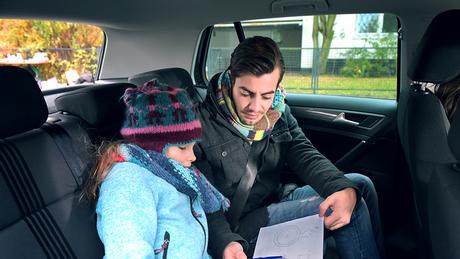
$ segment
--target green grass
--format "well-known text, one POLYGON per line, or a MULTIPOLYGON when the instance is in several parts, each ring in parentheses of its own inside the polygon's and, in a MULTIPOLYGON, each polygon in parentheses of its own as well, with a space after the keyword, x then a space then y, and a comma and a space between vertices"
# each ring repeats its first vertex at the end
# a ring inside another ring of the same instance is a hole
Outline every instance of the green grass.
POLYGON ((320 75, 317 89, 312 89, 311 76, 309 75, 303 75, 292 73, 286 73, 281 84, 285 88, 288 93, 301 93, 329 95, 367 97, 387 99, 396 99, 397 87, 397 81, 396 77, 384 77, 362 78, 345 77, 326 75, 320 75))

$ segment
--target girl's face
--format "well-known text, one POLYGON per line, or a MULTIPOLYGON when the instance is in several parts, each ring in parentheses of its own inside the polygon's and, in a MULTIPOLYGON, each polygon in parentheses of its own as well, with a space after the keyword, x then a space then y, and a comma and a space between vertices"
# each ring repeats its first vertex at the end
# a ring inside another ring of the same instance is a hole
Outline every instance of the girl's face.
POLYGON ((194 143, 184 145, 180 146, 169 146, 164 152, 167 157, 175 160, 181 164, 185 167, 190 167, 192 163, 196 160, 196 155, 195 157, 193 150, 194 143))

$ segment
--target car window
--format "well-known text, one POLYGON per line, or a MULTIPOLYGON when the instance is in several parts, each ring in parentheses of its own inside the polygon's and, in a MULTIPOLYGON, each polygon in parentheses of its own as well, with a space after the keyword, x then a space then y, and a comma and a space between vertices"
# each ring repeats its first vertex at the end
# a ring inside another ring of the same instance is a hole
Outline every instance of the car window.
MULTIPOLYGON (((390 14, 374 13, 367 14, 327 15, 293 17, 243 21, 242 26, 246 37, 258 35, 272 38, 279 45, 284 58, 286 72, 282 84, 288 93, 298 93, 366 97, 389 99, 397 99, 397 83, 398 21, 396 16, 390 14)), ((238 39, 218 35, 232 35, 233 24, 219 24, 214 27, 213 35, 209 51, 213 55, 208 55, 207 70, 214 73, 223 71, 229 64, 230 54, 238 43, 238 39)))
POLYGON ((227 24, 218 24, 214 25, 211 36, 209 47, 207 54, 206 65, 206 76, 209 81, 212 77, 212 76, 225 70, 229 66, 230 62, 230 56, 234 49, 239 43, 238 37, 235 30, 233 23, 227 24))
POLYGON ((97 27, 88 25, 72 23, 52 21, 34 20, 22 20, 2 19, 0 22, 0 65, 4 66, 6 65, 19 66, 25 68, 33 74, 42 90, 53 89, 66 86, 94 82, 104 40, 104 35, 101 29, 97 27))

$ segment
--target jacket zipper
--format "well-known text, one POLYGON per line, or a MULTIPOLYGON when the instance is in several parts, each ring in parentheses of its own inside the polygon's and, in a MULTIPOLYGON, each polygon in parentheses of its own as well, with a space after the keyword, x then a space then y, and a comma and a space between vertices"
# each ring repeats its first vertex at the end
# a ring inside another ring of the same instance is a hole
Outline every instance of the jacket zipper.
POLYGON ((163 252, 162 259, 167 259, 167 252, 169 245, 170 240, 170 236, 169 232, 166 231, 164 235, 164 240, 162 245, 161 248, 157 249, 154 250, 155 255, 160 253, 163 252))
POLYGON ((192 215, 194 218, 199 224, 202 229, 204 236, 204 242, 202 256, 204 256, 205 251, 206 253, 206 248, 207 238, 205 229, 203 225, 199 220, 198 218, 200 215, 199 216, 193 208, 192 201, 190 198, 190 207, 192 215))

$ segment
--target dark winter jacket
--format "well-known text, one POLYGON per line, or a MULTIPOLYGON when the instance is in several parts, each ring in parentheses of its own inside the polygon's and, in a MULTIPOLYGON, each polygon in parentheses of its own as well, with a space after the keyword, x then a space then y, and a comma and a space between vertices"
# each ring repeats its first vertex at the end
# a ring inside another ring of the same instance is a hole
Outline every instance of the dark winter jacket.
POLYGON ((237 233, 233 232, 224 213, 220 212, 207 215, 209 228, 209 253, 215 258, 221 258, 225 246, 232 241, 238 241, 247 249, 246 239, 255 237, 258 233, 259 228, 266 225, 268 218, 266 206, 274 200, 270 199, 279 187, 281 174, 286 171, 286 165, 293 171, 307 184, 311 185, 322 197, 326 197, 337 191, 350 187, 357 188, 335 166, 318 151, 306 137, 290 112, 290 108, 286 105, 286 111, 276 123, 272 132, 268 138, 251 144, 228 121, 218 109, 215 99, 214 94, 208 94, 207 98, 199 107, 203 131, 202 141, 195 145, 196 165, 222 194, 232 200, 240 179, 245 172, 246 165, 251 148, 264 153, 259 156, 258 165, 258 173, 240 219, 237 233), (264 148, 265 141, 268 141, 268 146, 264 148))

